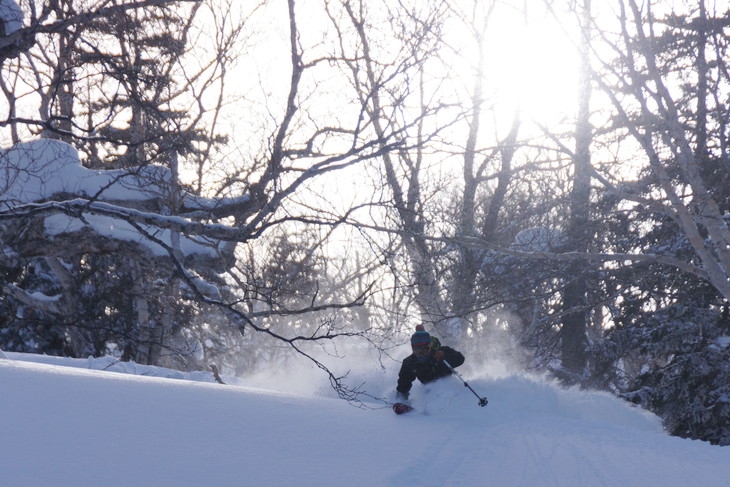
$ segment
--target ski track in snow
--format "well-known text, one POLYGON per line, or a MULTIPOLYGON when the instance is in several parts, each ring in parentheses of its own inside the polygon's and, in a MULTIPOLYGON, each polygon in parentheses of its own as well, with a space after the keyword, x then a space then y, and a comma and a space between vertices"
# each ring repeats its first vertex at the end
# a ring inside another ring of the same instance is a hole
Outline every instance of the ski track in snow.
POLYGON ((469 451, 469 446, 475 443, 468 424, 453 428, 445 437, 432 442, 415 458, 404 465, 403 471, 393 478, 388 485, 395 487, 411 485, 423 485, 444 486, 449 485, 449 479, 454 475, 465 460, 463 453, 469 451))

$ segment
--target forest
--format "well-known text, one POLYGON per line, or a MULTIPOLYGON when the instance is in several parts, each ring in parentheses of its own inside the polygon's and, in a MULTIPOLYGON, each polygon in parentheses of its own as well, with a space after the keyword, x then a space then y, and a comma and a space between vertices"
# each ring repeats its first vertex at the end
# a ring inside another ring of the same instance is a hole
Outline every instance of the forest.
POLYGON ((471 358, 501 358, 517 368, 549 374, 568 386, 607 391, 657 413, 671 434, 728 446, 730 437, 730 7, 714 0, 523 0, 251 0, 0 0, 0 350, 81 358, 106 356, 184 371, 218 369, 241 375, 303 357, 320 368, 343 399, 357 401, 361 391, 327 364, 353 347, 373 350, 385 362, 419 324, 471 358))

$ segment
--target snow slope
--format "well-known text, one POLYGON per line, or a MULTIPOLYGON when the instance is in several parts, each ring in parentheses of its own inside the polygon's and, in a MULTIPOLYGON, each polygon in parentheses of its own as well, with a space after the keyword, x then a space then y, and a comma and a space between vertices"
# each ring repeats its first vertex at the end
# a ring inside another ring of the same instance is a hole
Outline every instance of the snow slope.
POLYGON ((730 482, 730 449, 668 436, 662 432, 656 418, 607 395, 560 389, 542 380, 517 375, 498 378, 477 378, 468 382, 489 397, 490 403, 483 409, 455 377, 424 387, 416 387, 413 400, 418 412, 398 417, 373 401, 374 409, 353 407, 341 400, 319 396, 294 395, 250 387, 214 384, 209 374, 171 373, 176 379, 149 376, 166 374, 164 370, 98 360, 73 361, 7 353, 0 361, 0 416, 0 485, 9 487, 264 486, 536 486, 727 486, 730 482))

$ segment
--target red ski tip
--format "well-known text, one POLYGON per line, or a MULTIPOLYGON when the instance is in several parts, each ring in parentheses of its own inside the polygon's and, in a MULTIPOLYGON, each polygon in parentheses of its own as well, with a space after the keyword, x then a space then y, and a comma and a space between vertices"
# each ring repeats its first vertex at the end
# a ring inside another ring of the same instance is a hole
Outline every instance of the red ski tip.
POLYGON ((394 403, 392 406, 393 411, 398 415, 407 413, 408 412, 413 410, 414 409, 410 406, 406 404, 402 403, 394 403))

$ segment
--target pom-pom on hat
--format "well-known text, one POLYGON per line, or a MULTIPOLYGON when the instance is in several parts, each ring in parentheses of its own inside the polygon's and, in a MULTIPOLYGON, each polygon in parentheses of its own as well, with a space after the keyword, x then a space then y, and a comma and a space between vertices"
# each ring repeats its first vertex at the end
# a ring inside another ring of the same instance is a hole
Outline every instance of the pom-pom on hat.
POLYGON ((416 325, 416 332, 412 335, 410 340, 412 347, 419 347, 431 344, 431 337, 429 333, 425 331, 424 325, 416 325))

